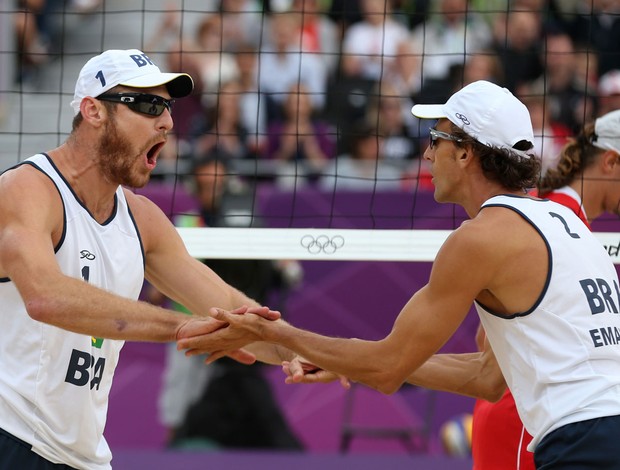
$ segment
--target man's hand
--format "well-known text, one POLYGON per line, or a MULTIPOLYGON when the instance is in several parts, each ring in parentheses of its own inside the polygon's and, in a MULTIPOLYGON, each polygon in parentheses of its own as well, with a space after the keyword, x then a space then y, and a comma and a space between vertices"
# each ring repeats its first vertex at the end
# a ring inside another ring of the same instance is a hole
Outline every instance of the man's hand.
POLYGON ((327 383, 338 380, 344 389, 349 389, 351 385, 349 381, 346 377, 321 369, 299 356, 290 361, 284 361, 281 368, 286 375, 285 383, 289 384, 300 383, 327 383))
MULTIPOLYGON (((176 337, 178 350, 187 349, 186 355, 208 354, 213 352, 206 347, 199 349, 183 346, 188 339, 207 338, 210 334, 228 326, 227 322, 215 319, 210 316, 208 317, 192 317, 178 329, 176 337)), ((249 340, 235 347, 231 346, 222 354, 215 358, 208 357, 208 363, 212 362, 218 358, 223 356, 227 356, 241 363, 248 365, 253 364, 256 360, 256 356, 240 348, 253 341, 249 340)), ((267 307, 251 307, 243 306, 229 312, 233 315, 242 315, 248 313, 256 315, 269 320, 277 320, 281 318, 280 312, 271 310, 267 307)), ((203 346, 207 346, 206 342, 203 346)))
POLYGON ((242 363, 251 363, 255 361, 255 356, 241 349, 248 344, 261 339, 261 338, 249 329, 242 326, 244 322, 236 321, 238 320, 275 321, 281 318, 280 312, 271 310, 267 307, 248 307, 244 306, 229 312, 221 309, 213 308, 209 311, 209 319, 196 320, 194 324, 186 324, 177 332, 177 350, 187 350, 185 354, 189 356, 204 354, 208 354, 207 363, 211 363, 224 356, 228 356, 242 363), (249 357, 253 358, 252 362, 247 362, 249 357), (210 325, 204 325, 208 321, 210 325))

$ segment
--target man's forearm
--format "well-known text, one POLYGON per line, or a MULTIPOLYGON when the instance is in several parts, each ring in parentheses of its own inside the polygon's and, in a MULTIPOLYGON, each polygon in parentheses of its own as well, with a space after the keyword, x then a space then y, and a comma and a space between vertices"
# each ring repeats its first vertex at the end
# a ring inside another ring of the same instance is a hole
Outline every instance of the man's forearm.
POLYGON ((407 378, 408 383, 435 390, 449 392, 496 402, 502 395, 505 389, 505 381, 497 363, 491 353, 476 352, 478 353, 450 354, 438 354, 433 356, 407 378))
POLYGON ((391 348, 384 347, 384 341, 368 341, 352 338, 347 339, 323 336, 312 332, 298 329, 282 321, 262 332, 266 341, 279 344, 305 358, 311 363, 324 370, 328 370, 347 377, 352 381, 359 382, 387 394, 392 393, 400 387, 405 379, 405 375, 393 367, 396 361, 396 353, 390 355, 391 348))
POLYGON ((189 319, 185 315, 160 308, 144 302, 123 298, 71 277, 62 277, 56 286, 48 286, 37 294, 28 296, 25 301, 28 312, 33 319, 71 331, 82 334, 112 339, 164 342, 175 340, 178 330, 189 319))

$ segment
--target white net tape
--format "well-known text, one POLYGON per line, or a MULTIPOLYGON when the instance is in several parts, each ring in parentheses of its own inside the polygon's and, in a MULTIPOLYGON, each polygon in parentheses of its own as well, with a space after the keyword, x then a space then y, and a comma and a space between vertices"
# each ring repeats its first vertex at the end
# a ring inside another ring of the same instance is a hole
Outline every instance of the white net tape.
MULTIPOLYGON (((432 262, 441 246, 451 232, 450 230, 370 230, 348 229, 279 229, 257 228, 179 228, 178 230, 192 256, 197 258, 238 259, 286 259, 309 260, 396 261, 432 262)), ((620 233, 606 232, 594 233, 604 246, 615 264, 620 264, 620 233)))

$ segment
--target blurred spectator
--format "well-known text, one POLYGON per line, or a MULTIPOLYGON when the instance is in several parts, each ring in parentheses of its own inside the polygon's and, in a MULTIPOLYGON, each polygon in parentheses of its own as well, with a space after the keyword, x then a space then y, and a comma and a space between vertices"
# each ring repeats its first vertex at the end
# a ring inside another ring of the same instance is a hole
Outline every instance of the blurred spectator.
POLYGON ((567 28, 564 15, 566 10, 571 8, 570 3, 583 0, 507 0, 507 6, 503 8, 504 10, 517 11, 528 11, 535 12, 541 16, 541 27, 543 32, 555 29, 560 29, 564 31, 567 28))
POLYGON ((157 27, 145 48, 146 53, 167 51, 167 61, 174 70, 188 70, 192 75, 196 86, 201 89, 203 102, 207 106, 212 105, 222 84, 238 78, 239 74, 234 56, 222 50, 228 47, 225 41, 228 36, 224 36, 222 14, 214 12, 203 15, 197 25, 194 35, 187 37, 182 30, 183 22, 182 11, 179 5, 167 3, 157 27))
POLYGON ((22 0, 18 2, 19 10, 15 12, 14 23, 18 53, 22 64, 34 64, 41 63, 47 60, 48 45, 44 36, 40 30, 37 20, 40 16, 45 4, 45 0, 22 0))
POLYGON ((325 65, 327 73, 330 75, 334 73, 339 60, 340 48, 340 44, 341 40, 335 24, 328 16, 323 13, 318 0, 294 0, 290 10, 301 15, 301 29, 302 33, 301 46, 302 51, 308 53, 315 53, 325 65))
POLYGON ((383 86, 377 86, 371 100, 366 120, 371 126, 375 126, 383 141, 382 153, 385 161, 406 162, 419 156, 419 148, 417 131, 414 127, 414 121, 410 112, 413 102, 407 97, 400 96, 390 84, 384 82, 383 86))
MULTIPOLYGON (((160 420, 169 428, 169 446, 179 448, 266 448, 275 449, 302 450, 302 445, 286 422, 268 382, 263 376, 261 364, 246 366, 226 358, 206 367, 203 356, 187 357, 172 344, 167 346, 166 368, 159 403, 160 420)), ((217 153, 210 153, 199 160, 194 168, 192 183, 201 208, 198 215, 180 215, 175 221, 177 225, 185 227, 260 226, 260 221, 253 212, 252 194, 230 175, 227 166, 217 153)), ((213 260, 205 261, 215 272, 232 285, 247 292, 249 296, 264 304, 271 290, 287 289, 299 282, 302 271, 296 262, 275 262, 267 260, 213 260)), ((151 291, 150 300, 156 303, 163 301, 161 294, 151 291)), ((182 306, 176 305, 177 310, 186 311, 182 306)))
POLYGON ((303 84, 308 91, 313 108, 318 111, 322 110, 324 105, 326 85, 326 69, 323 63, 315 54, 301 53, 301 17, 298 13, 286 12, 284 13, 273 13, 269 23, 273 45, 267 45, 260 51, 259 80, 259 89, 267 96, 267 116, 268 122, 282 116, 284 102, 292 86, 303 84))
POLYGON ((542 21, 540 12, 528 11, 511 11, 507 13, 498 13, 494 22, 494 50, 497 54, 502 65, 502 69, 506 87, 515 94, 520 86, 539 77, 543 71, 543 66, 541 62, 541 45, 542 21))
POLYGON ((60 35, 65 33, 60 27, 62 17, 61 12, 65 8, 64 0, 18 0, 13 18, 13 25, 17 50, 16 77, 17 82, 26 82, 34 80, 39 67, 49 61, 50 54, 58 52, 60 39, 60 35))
POLYGON ((593 118, 595 110, 594 90, 587 91, 577 76, 577 63, 573 43, 569 35, 558 31, 552 31, 547 34, 543 42, 544 48, 542 59, 544 70, 540 77, 535 81, 533 86, 537 89, 537 93, 546 95, 548 113, 554 122, 561 123, 573 133, 578 132, 585 122, 593 118))
POLYGON ((394 19, 390 0, 383 1, 367 0, 334 1, 331 12, 339 11, 341 21, 348 26, 344 31, 340 69, 329 85, 325 118, 337 127, 339 136, 337 153, 349 153, 352 127, 357 122, 365 119, 373 90, 379 81, 389 81, 404 94, 410 94, 409 90, 417 87, 416 76, 416 58, 410 51, 408 41, 409 32, 405 26, 394 19), (358 17, 348 15, 355 10, 364 14, 358 17), (346 6, 347 10, 337 10, 346 6))
POLYGON ((620 69, 616 70, 610 70, 602 76, 600 78, 598 90, 599 100, 599 104, 598 115, 603 115, 615 110, 620 109, 620 69))
POLYGON ((181 30, 182 13, 179 5, 172 1, 167 1, 164 5, 160 15, 156 27, 152 30, 151 34, 146 43, 143 50, 147 53, 169 52, 177 56, 173 61, 180 62, 180 56, 181 52, 188 52, 193 49, 193 42, 187 39, 181 30))
POLYGON ((220 0, 220 16, 222 24, 222 39, 223 51, 231 53, 237 51, 240 45, 245 44, 260 44, 263 39, 264 19, 260 3, 256 0, 220 0))
POLYGON ((266 144, 267 122, 267 106, 265 98, 259 87, 258 78, 258 54, 256 48, 248 43, 242 43, 237 46, 237 50, 235 56, 239 73, 240 97, 239 95, 240 117, 240 123, 248 131, 248 146, 252 155, 261 155, 266 144))
POLYGON ((586 46, 579 44, 575 44, 574 60, 575 62, 575 82, 577 89, 582 90, 589 95, 593 94, 598 88, 598 83, 599 79, 598 72, 598 58, 597 54, 586 46))
POLYGON ((601 76, 612 69, 620 69, 620 55, 617 48, 620 43, 620 3, 616 0, 579 0, 567 16, 569 23, 569 32, 576 43, 585 45, 596 52, 598 56, 598 75, 601 76))
MULTIPOLYGON (((620 110, 614 110, 586 124, 582 130, 569 140, 563 150, 556 168, 539 181, 537 190, 538 196, 550 199, 570 207, 587 225, 605 213, 619 215, 620 186, 618 182, 620 175, 620 167, 617 162, 620 152, 620 110)), ((617 248, 612 245, 607 251, 612 256, 612 250, 617 248)))
POLYGON ((334 192, 345 190, 361 190, 365 191, 384 190, 396 190, 401 188, 401 176, 402 172, 398 165, 394 165, 384 161, 382 150, 383 146, 383 138, 377 134, 376 126, 365 123, 359 123, 354 129, 351 138, 351 149, 349 153, 341 155, 334 159, 327 165, 319 182, 320 187, 324 190, 334 192))
POLYGON ((549 104, 548 97, 542 94, 531 94, 520 97, 521 101, 526 105, 529 111, 532 123, 534 134, 534 149, 536 154, 542 161, 541 175, 544 176, 547 171, 556 167, 561 151, 567 140, 572 134, 571 130, 561 123, 554 120, 549 110, 549 104))
POLYGON ((452 78, 452 90, 458 90, 467 85, 479 80, 485 80, 500 85, 504 86, 504 80, 502 66, 497 54, 489 50, 484 50, 477 53, 466 55, 464 65, 453 67, 451 72, 452 78))
POLYGON ((329 83, 327 88, 326 107, 323 114, 328 122, 336 128, 338 136, 337 145, 337 154, 348 152, 351 129, 356 123, 366 118, 372 95, 377 83, 372 80, 356 77, 337 77, 329 83))
POLYGON ((250 146, 254 141, 249 135, 247 130, 243 125, 240 118, 240 99, 242 91, 240 85, 236 80, 222 84, 214 104, 206 108, 205 116, 195 133, 196 137, 193 148, 194 155, 203 155, 216 150, 224 157, 231 159, 243 159, 253 155, 250 146))
POLYGON ((411 40, 414 52, 421 57, 422 65, 421 73, 422 77, 422 94, 427 94, 430 89, 439 100, 452 94, 450 70, 453 66, 463 66, 466 56, 489 48, 492 43, 492 32, 486 20, 469 5, 469 0, 437 0, 437 10, 431 12, 426 21, 416 27, 413 31, 411 40))
POLYGON ((342 70, 345 77, 359 77, 378 82, 390 75, 396 74, 396 58, 402 54, 410 59, 414 57, 409 51, 408 38, 409 34, 405 26, 395 21, 392 15, 391 0, 360 0, 363 13, 363 20, 352 25, 346 30, 343 40, 342 51, 342 70))
MULTIPOLYGON (((202 103, 203 91, 203 84, 201 80, 194 80, 194 88, 189 96, 181 100, 175 101, 172 108, 172 114, 174 121, 174 127, 168 136, 168 141, 160 154, 157 166, 152 175, 152 180, 165 180, 176 181, 178 174, 187 174, 191 168, 192 147, 198 122, 202 122, 204 118, 204 108, 202 103)), ((160 18, 160 21, 145 49, 146 53, 150 55, 165 51, 162 58, 166 64, 165 68, 171 72, 185 72, 196 78, 200 77, 199 65, 191 55, 195 48, 193 41, 185 39, 181 33, 179 12, 172 3, 168 3, 160 18)))
POLYGON ((200 72, 199 78, 202 82, 203 88, 203 103, 207 106, 211 106, 217 98, 218 93, 222 85, 238 78, 239 74, 234 56, 229 53, 223 51, 228 47, 224 42, 224 38, 222 24, 222 16, 219 14, 211 14, 204 19, 200 24, 197 33, 197 46, 196 51, 192 55, 197 62, 197 67, 200 72))
POLYGON ((274 121, 269 127, 267 157, 284 162, 301 162, 307 172, 311 175, 321 173, 328 161, 334 157, 335 151, 335 131, 326 123, 318 119, 313 111, 310 98, 305 87, 301 85, 293 85, 289 90, 284 107, 284 116, 282 120, 274 121))

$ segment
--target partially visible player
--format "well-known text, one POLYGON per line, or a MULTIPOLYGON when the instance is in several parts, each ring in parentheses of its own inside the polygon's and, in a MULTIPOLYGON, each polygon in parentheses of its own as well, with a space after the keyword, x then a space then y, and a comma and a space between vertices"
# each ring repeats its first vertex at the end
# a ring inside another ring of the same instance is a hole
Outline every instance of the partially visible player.
MULTIPOLYGON (((620 331, 618 275, 612 261, 596 237, 571 210, 554 202, 529 196, 526 191, 534 185, 540 174, 540 162, 532 153, 533 132, 528 109, 507 90, 481 80, 464 87, 442 105, 415 105, 412 112, 418 117, 439 120, 430 130, 431 144, 423 156, 430 163, 437 202, 461 204, 470 218, 449 236, 436 256, 428 283, 414 295, 402 309, 387 337, 377 341, 328 337, 296 328, 281 320, 269 321, 254 315, 235 315, 216 308, 209 313, 229 326, 199 337, 180 338, 177 345, 194 353, 212 352, 211 361, 225 353, 227 346, 244 344, 240 338, 250 332, 255 338, 289 347, 305 359, 305 364, 336 373, 390 394, 423 368, 430 372, 424 380, 443 390, 451 388, 481 396, 472 384, 479 380, 488 350, 497 358, 501 374, 514 395, 519 415, 533 438, 529 446, 538 469, 620 469, 617 436, 620 432, 620 349, 614 332, 620 331), (485 347, 482 352, 462 355, 461 363, 453 354, 447 361, 433 355, 445 344, 467 315, 474 303, 492 349, 485 347)), ((294 380, 314 371, 300 361, 288 367, 294 380)), ((488 386, 492 388, 499 374, 491 374, 488 386)))
POLYGON ((553 200, 570 208, 589 226, 591 222, 606 212, 611 214, 620 215, 620 110, 614 110, 600 117, 593 122, 586 125, 580 134, 563 148, 557 167, 548 171, 541 180, 538 186, 538 196, 553 200))
MULTIPOLYGON (((605 212, 618 215, 620 208, 620 109, 606 114, 585 126, 577 137, 571 140, 563 147, 556 167, 548 170, 539 183, 537 192, 540 197, 552 200, 570 208, 590 228, 590 223, 605 212)), ((474 470, 490 470, 516 468, 522 470, 535 469, 533 454, 526 449, 533 438, 525 429, 519 417, 513 396, 507 388, 499 402, 490 402, 486 400, 477 399, 474 410, 472 448, 474 470)), ((481 328, 478 335, 485 335, 481 328)), ((478 338, 478 344, 481 345, 482 338, 478 338)))
MULTIPOLYGON (((72 104, 75 115, 71 134, 60 147, 35 155, 0 175, 0 469, 110 469, 111 453, 103 434, 113 376, 124 340, 171 342, 182 332, 208 330, 221 326, 204 316, 210 307, 224 305, 230 308, 251 306, 252 311, 273 318, 279 317, 226 283, 205 265, 190 256, 174 226, 153 202, 126 189, 145 186, 173 126, 171 111, 173 99, 189 95, 194 84, 189 74, 162 72, 143 51, 133 50, 109 50, 87 61, 79 75, 72 104), (189 316, 137 301, 145 277, 160 291, 189 309, 195 316, 189 316)), ((245 351, 232 353, 237 359, 254 360, 245 351)), ((280 363, 278 354, 264 360, 280 363)))

